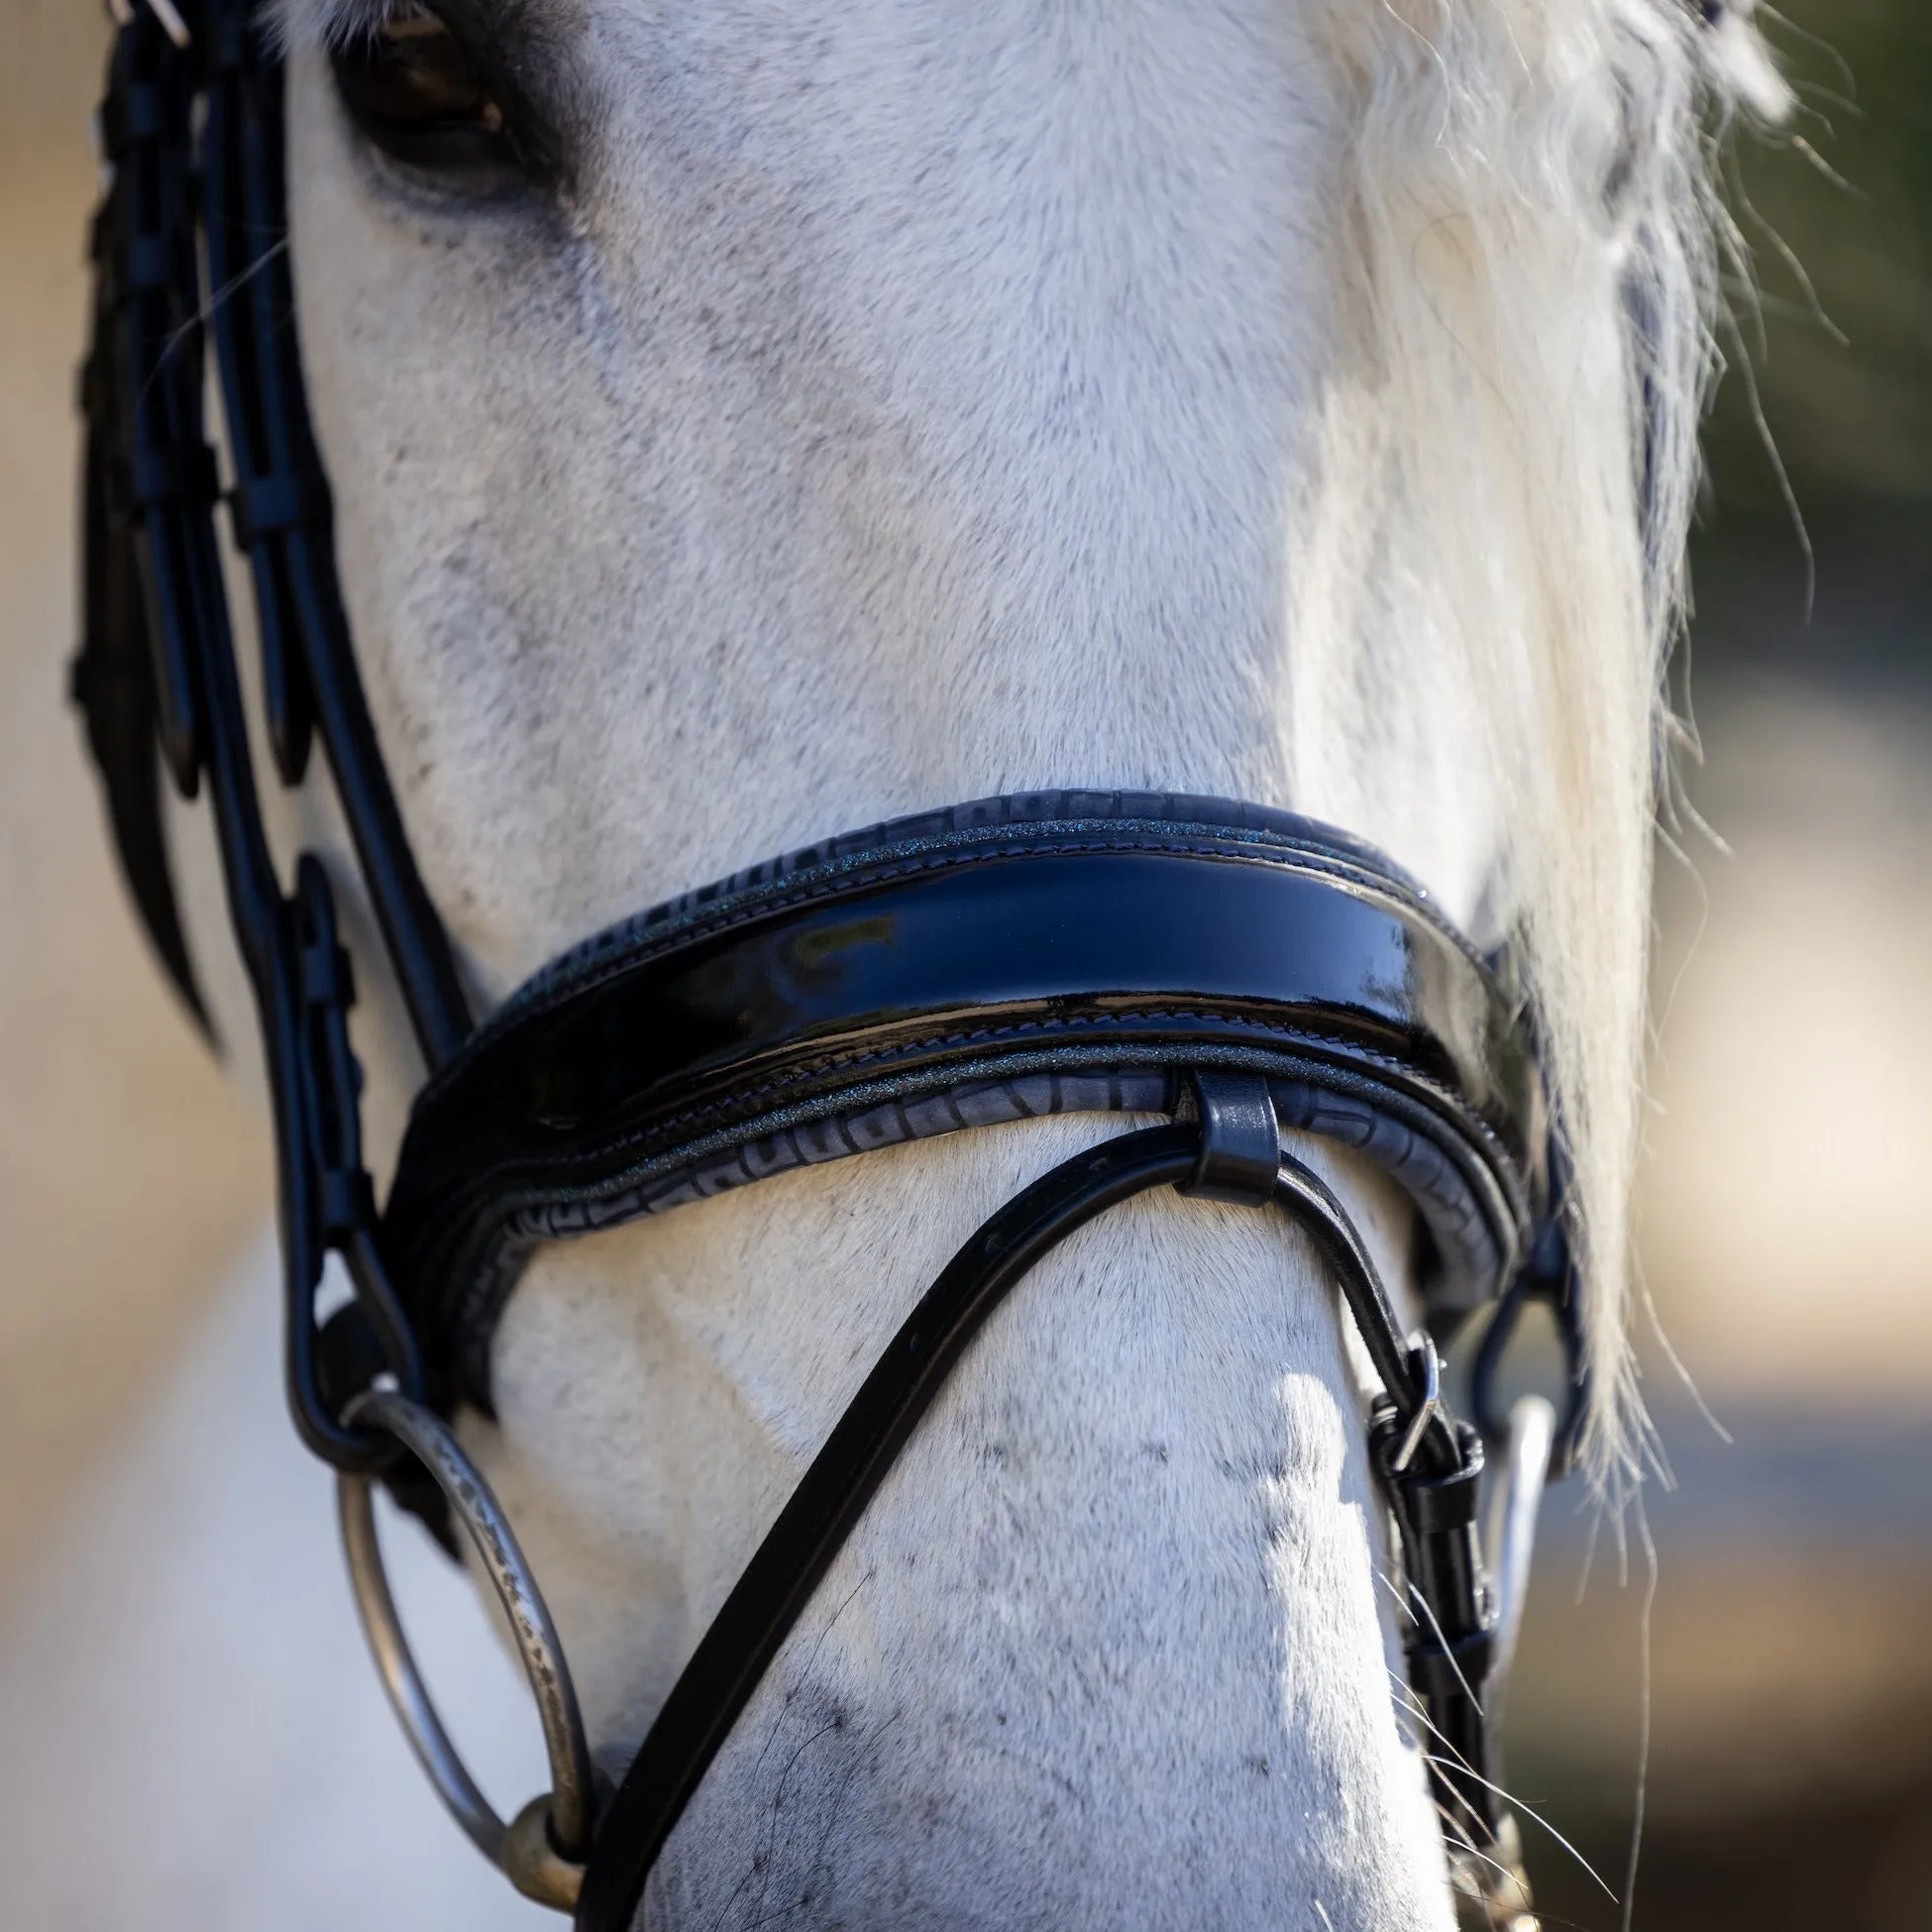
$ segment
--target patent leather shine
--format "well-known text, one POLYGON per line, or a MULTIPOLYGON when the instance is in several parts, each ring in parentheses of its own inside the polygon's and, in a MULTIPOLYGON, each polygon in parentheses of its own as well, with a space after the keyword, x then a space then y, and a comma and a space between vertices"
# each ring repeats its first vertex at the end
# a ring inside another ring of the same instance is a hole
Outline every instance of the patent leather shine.
MULTIPOLYGON (((1043 795, 981 802, 835 840, 659 909, 579 949, 520 993, 423 1095, 415 1110, 384 1222, 383 1247, 433 1359, 463 1364, 462 1394, 486 1403, 487 1334, 515 1272, 513 1246, 649 1212, 663 1185, 717 1145, 770 1143, 777 1128, 852 1113, 858 1096, 901 1102, 1043 1068, 1114 1072, 1231 1064, 1357 1094, 1437 1146, 1487 1222, 1489 1261, 1459 1267, 1500 1277, 1456 1285, 1458 1307, 1500 1293, 1532 1214, 1543 1108, 1534 1055, 1504 984, 1457 939, 1403 877, 1357 842, 1287 814, 1227 802, 1152 795, 1043 795)), ((774 1142, 718 1185, 797 1164, 774 1142)))

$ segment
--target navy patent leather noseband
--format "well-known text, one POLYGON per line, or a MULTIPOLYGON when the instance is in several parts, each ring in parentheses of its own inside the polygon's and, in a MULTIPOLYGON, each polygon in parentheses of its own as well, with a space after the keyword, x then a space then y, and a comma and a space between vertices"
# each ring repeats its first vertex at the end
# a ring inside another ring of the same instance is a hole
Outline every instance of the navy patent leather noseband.
POLYGON ((573 950, 509 1000, 418 1097, 382 1228, 390 1267, 432 1359, 452 1364, 458 1380, 434 1393, 487 1405, 487 1338, 520 1258, 533 1245, 888 1142, 1060 1111, 1173 1114, 1189 1068, 1239 1068, 1268 1078, 1284 1124, 1355 1144, 1406 1188, 1426 1230, 1421 1272, 1432 1315, 1444 1331, 1508 1285, 1540 1206, 1544 1128, 1537 1063, 1508 985, 1437 915, 1420 890, 1359 843, 1286 813, 1205 798, 1047 792, 951 807, 821 843, 652 911, 573 950))
POLYGON ((1369 1444, 1415 1612, 1405 1641, 1439 1803, 1472 1870, 1518 1880, 1483 1709, 1496 1612, 1474 1538, 1483 1443, 1443 1405, 1437 1345, 1499 1297, 1474 1395, 1485 1420, 1496 1355, 1526 1301, 1548 1301, 1570 1347, 1570 1391, 1556 1460, 1568 1458, 1582 1407, 1571 1283, 1535 1035, 1506 959, 1478 957, 1410 879, 1349 836, 1262 806, 1183 796, 1053 792, 953 806, 819 843, 655 909, 571 951, 476 1027, 376 744, 335 578, 331 501, 307 419, 286 249, 280 70, 259 31, 260 0, 189 0, 182 45, 144 7, 117 34, 101 127, 113 174, 94 229, 95 328, 84 374, 86 627, 73 678, 130 889, 168 973, 205 1025, 166 864, 159 783, 209 793, 233 924, 257 1003, 275 1125, 290 1408, 302 1439, 342 1476, 351 1564, 392 1694, 451 1809, 516 1882, 599 1932, 629 1924, 659 1849, 873 1491, 981 1326, 1041 1255, 1106 1208, 1153 1187, 1288 1213, 1317 1241, 1383 1385, 1369 1444), (813 1462, 685 1671, 601 1818, 591 1819, 587 1753, 558 1645, 505 1521, 438 1417, 489 1404, 489 1339, 522 1259, 537 1245, 892 1142, 1055 1112, 1166 1117, 1064 1162, 995 1214, 920 1300, 813 1462), (264 827, 214 526, 218 471, 202 419, 204 313, 211 315, 233 483, 226 496, 255 590, 269 741, 281 783, 299 784, 320 739, 377 923, 430 1069, 382 1211, 361 1159, 360 1075, 349 1046, 354 979, 321 862, 305 855, 285 895, 264 827), (558 1783, 506 1828, 456 1765, 396 1632, 366 1501, 377 1477, 447 1537, 453 1505, 512 1609, 522 1604, 558 1783), (1286 1129, 1324 1135, 1378 1163, 1414 1203, 1427 1333, 1406 1337, 1341 1203, 1282 1147, 1286 1129), (316 1298, 329 1252, 346 1260, 356 1296, 323 1323, 316 1298))

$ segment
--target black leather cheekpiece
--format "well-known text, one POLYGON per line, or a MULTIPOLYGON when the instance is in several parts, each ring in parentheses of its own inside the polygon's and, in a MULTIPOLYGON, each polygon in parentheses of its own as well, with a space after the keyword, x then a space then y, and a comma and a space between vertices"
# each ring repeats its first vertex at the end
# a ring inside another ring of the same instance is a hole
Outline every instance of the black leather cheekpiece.
POLYGON ((912 1138, 1061 1111, 1171 1114, 1189 1105, 1188 1075, 1222 1068, 1265 1076, 1280 1126, 1338 1139, 1379 1162, 1415 1200, 1426 1238, 1420 1264, 1433 1319, 1445 1326, 1501 1291, 1543 1207, 1544 1103, 1533 1044, 1504 965, 1476 956, 1416 886, 1368 846, 1314 822, 1252 805, 1167 795, 1045 793, 956 806, 821 843, 652 910, 570 952, 516 994, 422 1094, 413 1114, 382 1229, 383 1251, 421 1336, 439 1401, 488 1404, 488 1342, 505 1297, 533 1247, 733 1188, 772 1173, 912 1138))

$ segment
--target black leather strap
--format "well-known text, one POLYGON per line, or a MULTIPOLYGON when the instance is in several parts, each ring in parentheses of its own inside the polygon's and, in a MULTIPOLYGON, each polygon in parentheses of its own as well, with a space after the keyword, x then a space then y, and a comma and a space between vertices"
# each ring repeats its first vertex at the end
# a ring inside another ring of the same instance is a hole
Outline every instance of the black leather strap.
POLYGON ((321 472, 276 471, 239 483, 228 498, 236 545, 246 550, 261 539, 303 528, 324 533, 332 529, 332 501, 321 472))
POLYGON ((618 1932, 629 1925, 647 1874, 739 1714, 901 1449, 987 1317, 1040 1257, 1104 1209, 1150 1188, 1189 1177, 1197 1159, 1197 1132, 1189 1127, 1164 1127, 1119 1137, 1058 1167, 1006 1204, 962 1247, 900 1331, 809 1467, 695 1652, 601 1819, 576 1919, 580 1932, 618 1932))
MULTIPOLYGON (((88 748, 100 780, 122 873, 145 929, 168 978, 203 1033, 212 1036, 211 1023, 188 955, 172 881, 161 800, 160 702, 135 537, 114 475, 118 446, 118 339, 122 328, 109 271, 98 272, 88 356, 82 368, 77 395, 84 425, 82 514, 82 638, 70 672, 70 697, 84 717, 88 748)), ((125 152, 134 139, 153 141, 161 131, 161 90, 129 85, 128 133, 113 152, 125 152)), ((112 197, 93 227, 96 263, 110 260, 109 240, 123 204, 112 197)))
POLYGON ((105 781, 112 821, 137 901, 176 983, 199 1012, 166 866, 153 757, 158 744, 179 792, 209 796, 232 924, 257 1005, 275 1131, 290 1406, 304 1443, 337 1467, 371 1471, 394 1461, 393 1445, 341 1423, 342 1389, 324 1392, 316 1296, 326 1252, 340 1251, 357 1286, 352 1325, 334 1358, 375 1361, 404 1389, 420 1388, 413 1334, 382 1273, 373 1196, 360 1160, 359 1074, 347 1044, 348 978, 338 970, 331 888, 311 861, 286 896, 263 821, 214 519, 217 474, 203 418, 205 318, 218 334, 229 431, 256 570, 271 729, 285 780, 300 775, 312 698, 376 909, 431 1062, 452 1054, 468 1023, 446 939, 415 872, 355 676, 325 534, 313 530, 315 462, 302 401, 282 205, 279 67, 255 26, 257 0, 196 0, 186 50, 173 46, 147 6, 132 9, 111 54, 107 117, 115 164, 95 226, 95 337, 81 390, 87 425, 87 618, 74 687, 105 781), (195 240, 199 227, 217 299, 205 301, 195 240))
MULTIPOLYGON (((1415 1416, 1422 1397, 1391 1305, 1352 1223, 1319 1178, 1278 1153, 1266 1191, 1252 1186, 1260 1124, 1272 1115, 1264 1082, 1220 1076, 1196 1099, 1200 1120, 1128 1133, 1065 1161, 1002 1208, 959 1250, 889 1346, 808 1469, 690 1660, 600 1820, 576 1918, 577 1932, 628 1932, 653 1866, 726 1738, 894 1461, 975 1336, 1006 1295, 1063 1238, 1110 1207, 1163 1183, 1191 1189, 1202 1174, 1238 1172, 1248 1206, 1278 1204, 1311 1234, 1337 1273, 1343 1300, 1391 1394, 1377 1437, 1388 1438, 1415 1416)), ((1377 1469, 1427 1589, 1440 1586, 1456 1594, 1428 1600, 1427 1628, 1455 1631, 1470 1674, 1460 1680, 1429 1637, 1416 1689, 1427 1715, 1471 1750, 1470 1766, 1486 1765, 1479 1693, 1486 1672, 1487 1613, 1475 1564, 1472 1511, 1412 1504, 1410 1492, 1472 1499, 1482 1460, 1479 1444, 1439 1417, 1425 1432, 1410 1470, 1377 1469)), ((1494 1838, 1497 1804, 1479 1776, 1449 1786, 1465 1834, 1485 1844, 1494 1838)))
POLYGON ((255 0, 214 0, 208 9, 207 118, 202 141, 203 220, 210 282, 225 298, 211 303, 211 328, 235 478, 232 512, 252 569, 270 737, 284 783, 300 780, 311 726, 320 733, 363 879, 425 1062, 433 1069, 451 1059, 473 1025, 448 937, 418 871, 367 706, 336 573, 329 492, 311 428, 296 333, 285 203, 282 69, 255 0))

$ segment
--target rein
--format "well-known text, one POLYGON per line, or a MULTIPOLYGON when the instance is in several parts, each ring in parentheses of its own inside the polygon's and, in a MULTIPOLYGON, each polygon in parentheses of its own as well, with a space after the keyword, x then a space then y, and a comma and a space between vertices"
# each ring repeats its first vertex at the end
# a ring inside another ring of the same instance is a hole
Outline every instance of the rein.
POLYGON ((1447 1831, 1494 1925, 1534 1931, 1485 1708, 1520 1610, 1520 1578, 1544 1474, 1569 1463, 1585 1403, 1560 1178, 1537 1051, 1507 956, 1483 957, 1435 909, 1426 891, 1346 834, 1256 805, 1153 794, 1048 792, 955 806, 821 842, 640 914, 548 966, 477 1026, 407 840, 362 692, 335 571, 329 491, 308 420, 286 245, 280 68, 260 33, 261 0, 134 9, 116 37, 100 130, 112 174, 94 229, 93 342, 81 384, 86 424, 84 635, 73 678, 127 883, 170 978, 211 1033, 181 929, 162 835, 161 769, 183 798, 208 785, 230 913, 254 993, 272 1102, 293 1422, 307 1447, 336 1470, 358 1602, 392 1703, 461 1826, 521 1889, 574 1915, 581 1932, 629 1926, 658 1853, 828 1566, 947 1376, 1000 1302, 1057 1242, 1108 1208, 1154 1188, 1285 1214, 1316 1241, 1383 1386, 1369 1422, 1370 1456, 1410 1596, 1406 1663, 1447 1831), (1057 1166, 973 1234, 899 1330, 694 1653, 618 1788, 599 1801, 569 1671, 534 1578, 447 1420, 465 1405, 487 1412, 489 1341, 524 1258, 539 1244, 897 1141, 1064 1111, 1165 1116, 1057 1166), (356 992, 328 877, 303 854, 285 896, 263 822, 213 513, 223 496, 251 567, 271 758, 281 785, 302 782, 319 738, 430 1076, 379 1213, 360 1144, 360 1079, 347 1027, 356 992), (509 1613, 546 1724, 554 1787, 506 1825, 470 1779, 418 1675, 390 1600, 370 1508, 382 1481, 446 1541, 460 1522, 509 1613), (1415 1205, 1425 1331, 1408 1337, 1341 1202, 1282 1147, 1284 1129, 1354 1147, 1385 1170, 1415 1205), (1496 1416, 1493 1384, 1514 1324, 1528 1301, 1555 1312, 1569 1363, 1565 1411, 1553 1437, 1496 1416), (1476 1530, 1484 1436, 1511 1439, 1514 1541, 1485 1561, 1476 1530), (1440 1349, 1476 1310, 1496 1303, 1475 1370, 1480 1433, 1449 1415, 1440 1349), (226 417, 227 490, 201 421, 205 311, 226 417), (355 1297, 324 1321, 317 1312, 324 1258, 339 1254, 355 1297))

